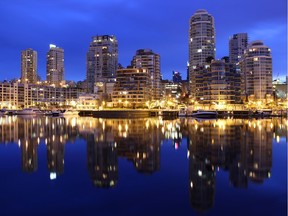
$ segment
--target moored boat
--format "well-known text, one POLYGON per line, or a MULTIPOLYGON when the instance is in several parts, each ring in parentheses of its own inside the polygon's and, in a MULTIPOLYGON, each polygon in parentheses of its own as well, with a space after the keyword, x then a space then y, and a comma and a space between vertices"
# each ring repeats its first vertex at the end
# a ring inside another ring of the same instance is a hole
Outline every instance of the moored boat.
POLYGON ((7 114, 7 110, 5 109, 1 109, 0 112, 0 116, 7 114))
POLYGON ((52 112, 52 116, 74 116, 79 115, 79 111, 75 110, 53 110, 52 112))
POLYGON ((34 108, 25 108, 21 110, 19 110, 15 113, 18 115, 39 115, 44 114, 40 109, 34 108))
POLYGON ((216 111, 208 111, 202 110, 198 110, 190 115, 193 117, 200 118, 216 118, 218 116, 218 112, 216 111))

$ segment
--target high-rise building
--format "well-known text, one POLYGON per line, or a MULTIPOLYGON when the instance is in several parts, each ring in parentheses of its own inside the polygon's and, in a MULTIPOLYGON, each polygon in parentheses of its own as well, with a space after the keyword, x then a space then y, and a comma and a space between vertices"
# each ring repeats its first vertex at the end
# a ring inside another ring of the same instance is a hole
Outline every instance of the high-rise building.
POLYGON ((189 81, 190 95, 194 96, 197 89, 197 85, 195 82, 195 75, 194 71, 196 70, 198 66, 202 66, 208 62, 215 58, 215 35, 214 20, 213 16, 209 14, 206 10, 199 10, 190 18, 189 39, 189 81))
POLYGON ((206 69, 205 74, 203 80, 203 90, 200 91, 204 93, 203 94, 202 99, 203 103, 218 104, 218 105, 225 104, 232 104, 239 103, 241 100, 240 94, 241 90, 240 85, 241 87, 241 77, 240 73, 236 69, 236 65, 230 63, 226 61, 222 58, 221 60, 213 60, 210 65, 210 67, 206 69))
POLYGON ((244 93, 246 97, 260 101, 262 101, 272 96, 273 91, 272 84, 272 61, 271 50, 261 41, 255 41, 250 43, 245 51, 242 59, 240 63, 241 71, 244 83, 244 93))
POLYGON ((35 84, 37 81, 37 52, 30 48, 29 49, 23 50, 21 53, 21 82, 24 83, 30 83, 35 84))
POLYGON ((152 98, 153 99, 158 101, 161 97, 161 79, 160 62, 160 58, 159 54, 154 53, 151 49, 140 49, 136 51, 136 54, 131 62, 131 66, 135 68, 144 68, 148 69, 150 76, 151 80, 152 98))
POLYGON ((174 83, 178 83, 182 82, 182 78, 181 73, 177 71, 173 71, 172 74, 172 79, 174 83))
POLYGON ((104 35, 100 36, 94 36, 90 45, 89 49, 87 53, 87 71, 86 75, 87 81, 87 92, 94 93, 94 87, 97 83, 102 82, 106 82, 106 80, 115 77, 118 65, 118 42, 115 36, 111 35, 104 35))
POLYGON ((46 78, 49 85, 61 86, 61 84, 64 84, 64 50, 61 48, 55 46, 57 45, 50 44, 50 48, 47 54, 46 74, 46 78))
POLYGON ((128 68, 126 69, 117 69, 117 75, 116 82, 113 89, 112 99, 114 108, 115 107, 141 108, 147 107, 146 102, 151 100, 151 91, 150 75, 147 68, 128 68))
POLYGON ((240 33, 236 34, 232 34, 234 35, 229 39, 229 56, 230 62, 234 64, 238 63, 243 55, 246 48, 247 48, 248 42, 248 37, 247 33, 240 33))

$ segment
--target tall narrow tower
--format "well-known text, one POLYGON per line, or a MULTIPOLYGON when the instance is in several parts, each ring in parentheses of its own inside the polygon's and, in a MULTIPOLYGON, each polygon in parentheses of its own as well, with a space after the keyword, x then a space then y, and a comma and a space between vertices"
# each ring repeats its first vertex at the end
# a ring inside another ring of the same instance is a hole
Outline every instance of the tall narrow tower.
POLYGON ((248 37, 247 33, 239 33, 237 34, 233 34, 233 35, 229 40, 229 55, 230 63, 231 63, 235 64, 239 62, 243 55, 246 48, 247 48, 248 42, 248 37))
POLYGON ((50 44, 50 48, 47 54, 46 74, 46 78, 49 85, 52 85, 59 86, 64 83, 64 50, 61 48, 55 46, 57 45, 50 44))
POLYGON ((189 39, 189 84, 190 94, 194 97, 197 90, 196 77, 198 76, 195 74, 198 66, 204 66, 207 62, 212 60, 210 59, 215 59, 215 35, 214 20, 213 16, 209 14, 206 10, 199 10, 190 18, 189 39))
POLYGON ((160 83, 161 79, 160 64, 160 58, 159 54, 154 53, 151 49, 140 49, 136 51, 136 55, 133 58, 131 62, 131 66, 135 68, 147 68, 151 79, 152 99, 157 100, 159 100, 161 97, 160 83))
POLYGON ((30 83, 35 84, 37 81, 37 52, 30 48, 29 49, 23 50, 21 53, 21 82, 24 83, 30 83))
POLYGON ((115 77, 118 65, 118 42, 115 36, 111 35, 104 35, 100 36, 96 36, 92 38, 89 49, 87 53, 87 71, 86 75, 87 81, 87 92, 92 93, 94 92, 94 85, 98 82, 104 82, 111 78, 115 77))

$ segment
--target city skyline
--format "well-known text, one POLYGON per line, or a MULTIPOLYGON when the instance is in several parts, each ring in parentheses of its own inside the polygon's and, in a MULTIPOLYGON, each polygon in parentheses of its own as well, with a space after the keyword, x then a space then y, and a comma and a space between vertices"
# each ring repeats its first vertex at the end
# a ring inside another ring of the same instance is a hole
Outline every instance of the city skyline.
POLYGON ((65 50, 65 80, 79 81, 86 79, 86 54, 89 48, 89 44, 93 36, 111 34, 117 37, 119 45, 119 63, 125 67, 129 65, 137 49, 151 49, 161 56, 161 72, 164 79, 172 79, 172 71, 179 71, 184 79, 186 75, 186 66, 188 59, 188 47, 189 19, 198 9, 205 9, 214 17, 216 37, 216 59, 229 55, 229 37, 238 33, 248 33, 249 43, 255 40, 261 40, 272 50, 273 66, 273 79, 280 77, 283 82, 287 72, 287 3, 283 0, 275 2, 272 9, 269 1, 257 1, 249 2, 249 8, 244 1, 239 2, 235 11, 235 3, 225 0, 215 2, 207 0, 194 2, 186 1, 180 3, 159 1, 151 7, 150 0, 146 1, 115 0, 91 2, 87 0, 83 1, 63 1, 59 2, 49 1, 37 2, 30 0, 24 2, 17 0, 8 1, 4 0, 0 4, 0 17, 3 22, 0 32, 1 55, 0 68, 0 80, 17 78, 21 78, 21 51, 30 48, 38 52, 38 73, 43 81, 46 75, 46 54, 49 49, 49 44, 56 44, 65 50))

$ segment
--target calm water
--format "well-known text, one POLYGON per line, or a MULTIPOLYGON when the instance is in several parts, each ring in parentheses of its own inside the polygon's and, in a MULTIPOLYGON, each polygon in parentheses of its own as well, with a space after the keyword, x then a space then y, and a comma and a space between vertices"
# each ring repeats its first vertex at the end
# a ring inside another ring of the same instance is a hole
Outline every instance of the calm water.
POLYGON ((254 215, 287 215, 287 119, 265 119, 259 120, 237 119, 198 121, 191 119, 162 120, 158 118, 140 119, 99 119, 87 117, 54 118, 50 117, 31 118, 0 116, 0 215, 145 215, 254 215))

